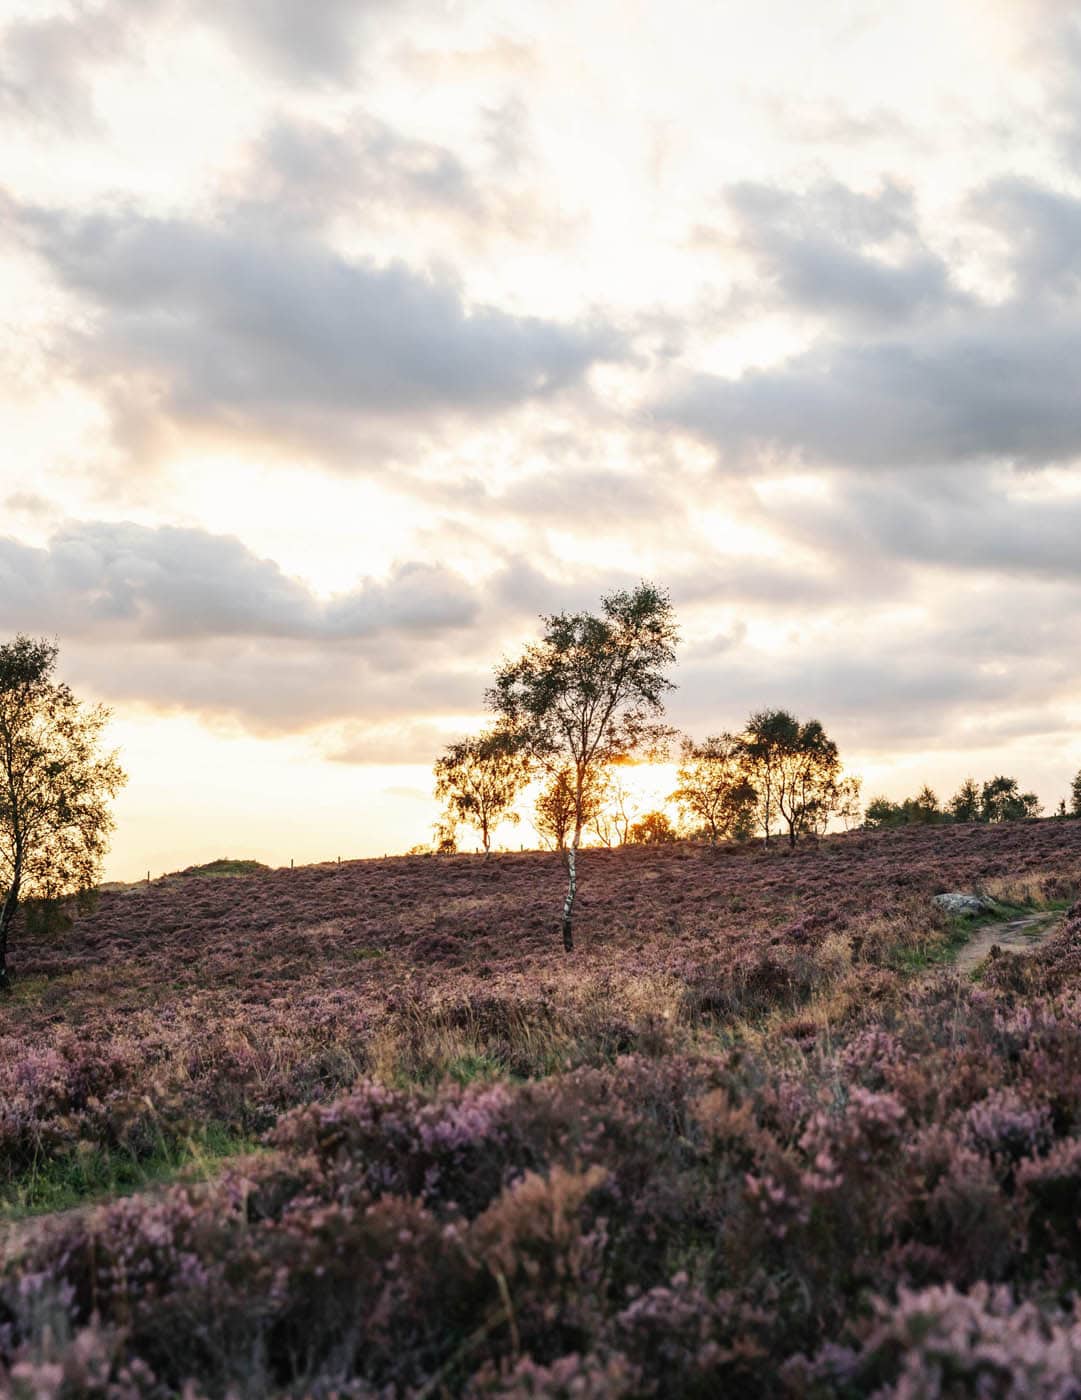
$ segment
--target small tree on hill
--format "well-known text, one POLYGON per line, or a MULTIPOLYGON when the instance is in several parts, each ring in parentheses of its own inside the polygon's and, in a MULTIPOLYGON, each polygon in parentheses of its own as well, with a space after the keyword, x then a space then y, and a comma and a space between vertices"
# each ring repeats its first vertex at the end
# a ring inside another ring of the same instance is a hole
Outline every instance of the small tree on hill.
POLYGON ((869 800, 864 815, 864 823, 867 828, 877 830, 899 827, 905 823, 905 815, 902 806, 883 796, 878 796, 869 800))
POLYGON ((907 815, 907 819, 910 824, 923 825, 938 824, 943 820, 945 815, 939 806, 937 795, 926 783, 915 798, 907 800, 904 805, 907 815))
POLYGON ((1071 788, 1070 815, 1081 817, 1081 770, 1072 781, 1071 788))
POLYGON ((452 812, 445 812, 433 825, 433 839, 431 848, 436 855, 451 855, 457 853, 457 843, 456 822, 452 812))
POLYGON ((743 769, 741 744, 731 733, 708 737, 701 745, 686 737, 681 743, 681 760, 677 772, 678 786, 668 798, 677 804, 687 823, 704 830, 711 845, 737 834, 747 826, 756 803, 756 794, 743 769))
POLYGON ((545 617, 542 640, 526 648, 520 659, 502 665, 488 694, 488 704, 524 748, 551 771, 567 768, 574 788, 574 815, 565 849, 569 885, 561 916, 564 949, 573 950, 573 913, 577 887, 577 853, 588 814, 586 798, 591 778, 622 757, 655 745, 670 732, 659 723, 665 692, 673 687, 665 672, 674 659, 678 634, 668 594, 644 582, 634 590, 617 592, 601 599, 601 614, 563 613, 545 617))
POLYGON ((1042 808, 1035 793, 1020 793, 1017 779, 1000 775, 985 783, 981 792, 981 820, 994 823, 1018 820, 1037 816, 1042 808))
POLYGON ((106 801, 115 796, 126 779, 114 755, 100 753, 99 744, 110 713, 102 706, 83 706, 66 685, 53 678, 59 648, 53 643, 21 636, 0 647, 0 894, 0 991, 8 987, 7 953, 9 932, 22 898, 47 902, 85 893, 96 884, 114 823, 106 801))
POLYGON ((527 757, 508 735, 497 730, 450 745, 434 766, 436 798, 446 801, 451 823, 461 821, 473 826, 481 836, 486 859, 489 855, 492 833, 501 821, 517 822, 519 818, 512 805, 529 778, 529 765, 527 757))
POLYGON ((752 714, 739 743, 746 777, 756 792, 758 821, 768 845, 774 821, 783 822, 792 847, 801 833, 823 826, 837 809, 841 766, 837 748, 817 720, 799 721, 788 711, 774 710, 752 714))
POLYGON ((958 791, 949 802, 947 810, 955 822, 975 822, 983 820, 980 791, 974 779, 970 777, 964 781, 958 791))
POLYGON ((667 814, 660 811, 652 811, 631 825, 629 836, 630 843, 648 845, 669 844, 677 841, 677 834, 667 814))
POLYGON ((641 814, 641 802, 626 780, 624 770, 630 765, 625 761, 618 761, 600 774, 595 799, 590 803, 591 815, 587 817, 587 825, 601 844, 610 848, 629 842, 631 827, 641 814))
MULTIPOLYGON (((564 767, 555 772, 541 791, 535 804, 534 823, 543 843, 560 852, 566 851, 568 835, 573 831, 576 808, 576 798, 573 774, 569 768, 564 767)), ((587 785, 582 797, 582 805, 586 823, 592 825, 598 822, 602 802, 606 800, 607 790, 602 775, 597 774, 587 785)))
POLYGON ((837 805, 835 815, 840 818, 845 830, 848 831, 860 825, 862 818, 862 780, 857 776, 851 775, 840 780, 837 786, 837 805))

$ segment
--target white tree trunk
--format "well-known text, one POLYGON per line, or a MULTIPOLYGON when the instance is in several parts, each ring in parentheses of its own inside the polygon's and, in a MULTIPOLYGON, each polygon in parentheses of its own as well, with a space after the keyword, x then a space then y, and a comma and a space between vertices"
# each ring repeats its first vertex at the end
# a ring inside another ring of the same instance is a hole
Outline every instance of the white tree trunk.
POLYGON ((577 882, 576 875, 576 858, 580 832, 576 831, 571 844, 566 850, 566 858, 568 874, 568 888, 563 908, 562 923, 562 932, 564 948, 567 952, 573 951, 573 911, 575 902, 577 882))

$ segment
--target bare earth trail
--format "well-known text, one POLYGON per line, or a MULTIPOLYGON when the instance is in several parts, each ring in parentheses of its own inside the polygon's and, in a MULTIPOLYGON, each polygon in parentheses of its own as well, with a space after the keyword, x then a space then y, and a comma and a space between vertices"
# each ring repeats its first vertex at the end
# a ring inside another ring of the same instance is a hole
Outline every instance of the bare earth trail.
POLYGON ((1022 954, 1034 951, 1056 932, 1065 918, 1064 911, 1044 911, 1027 915, 1001 923, 994 923, 977 928, 970 939, 958 952, 954 965, 960 973, 971 973, 988 957, 995 945, 1003 951, 1022 954))

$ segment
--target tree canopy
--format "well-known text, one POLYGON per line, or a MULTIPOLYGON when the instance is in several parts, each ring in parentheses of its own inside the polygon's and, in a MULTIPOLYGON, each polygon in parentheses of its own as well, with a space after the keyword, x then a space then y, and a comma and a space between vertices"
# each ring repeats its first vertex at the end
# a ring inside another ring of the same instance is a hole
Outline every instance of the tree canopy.
POLYGON ((680 809, 687 827, 702 831, 711 844, 734 835, 749 834, 753 821, 756 792, 745 770, 741 741, 730 733, 705 738, 701 744, 687 737, 682 742, 677 778, 679 785, 669 797, 680 809))
POLYGON ((569 952, 573 947, 572 921, 576 890, 576 855, 588 814, 585 798, 590 781, 597 773, 623 756, 659 745, 671 732, 661 723, 665 694, 673 688, 666 671, 674 660, 678 631, 668 593, 645 581, 632 590, 622 590, 601 598, 600 613, 568 612, 545 616, 541 640, 528 646, 517 660, 502 664, 487 695, 488 705, 518 746, 551 773, 566 768, 573 784, 574 810, 566 851, 569 879, 562 921, 563 942, 569 952))
POLYGON ((53 901, 86 891, 96 883, 114 823, 107 803, 127 780, 114 755, 100 752, 100 742, 110 712, 102 706, 85 706, 54 675, 59 648, 53 643, 20 635, 0 648, 0 890, 5 894, 0 909, 0 989, 8 985, 7 954, 9 932, 21 899, 53 901))
POLYGON ((517 822, 521 819, 512 806, 530 776, 528 757, 507 733, 495 730, 450 745, 434 765, 435 797, 446 802, 450 828, 459 820, 471 825, 480 833, 486 857, 490 851, 492 833, 501 821, 517 822))
POLYGON ((828 736, 818 719, 801 722, 786 710, 766 710, 752 714, 740 739, 741 760, 748 780, 756 792, 756 818, 768 845, 775 821, 782 823, 792 846, 803 832, 822 829, 839 806, 841 767, 837 746, 828 736))

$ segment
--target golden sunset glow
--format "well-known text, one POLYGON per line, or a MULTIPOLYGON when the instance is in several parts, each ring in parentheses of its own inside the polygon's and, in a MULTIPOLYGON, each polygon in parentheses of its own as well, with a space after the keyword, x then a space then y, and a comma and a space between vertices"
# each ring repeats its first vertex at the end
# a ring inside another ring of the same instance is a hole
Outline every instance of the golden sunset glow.
MULTIPOLYGON (((897 796, 926 781, 948 793, 969 773, 1014 772, 1052 808, 1079 759, 1078 613, 1081 518, 1076 372, 1081 360, 1079 132, 1065 8, 1048 3, 725 3, 400 6, 8 3, 0 3, 0 199, 1 625, 59 639, 63 675, 115 711, 113 734, 131 776, 106 874, 126 879, 227 853, 280 863, 405 850, 432 837, 431 763, 444 744, 484 725, 484 691, 499 660, 536 634, 538 614, 582 607, 645 576, 670 589, 683 636, 668 717, 695 738, 738 728, 753 709, 774 705, 821 718, 866 790, 897 796)), ((672 765, 632 771, 644 807, 661 807, 674 782, 672 765)), ((536 841, 529 820, 498 832, 508 846, 536 841)))

